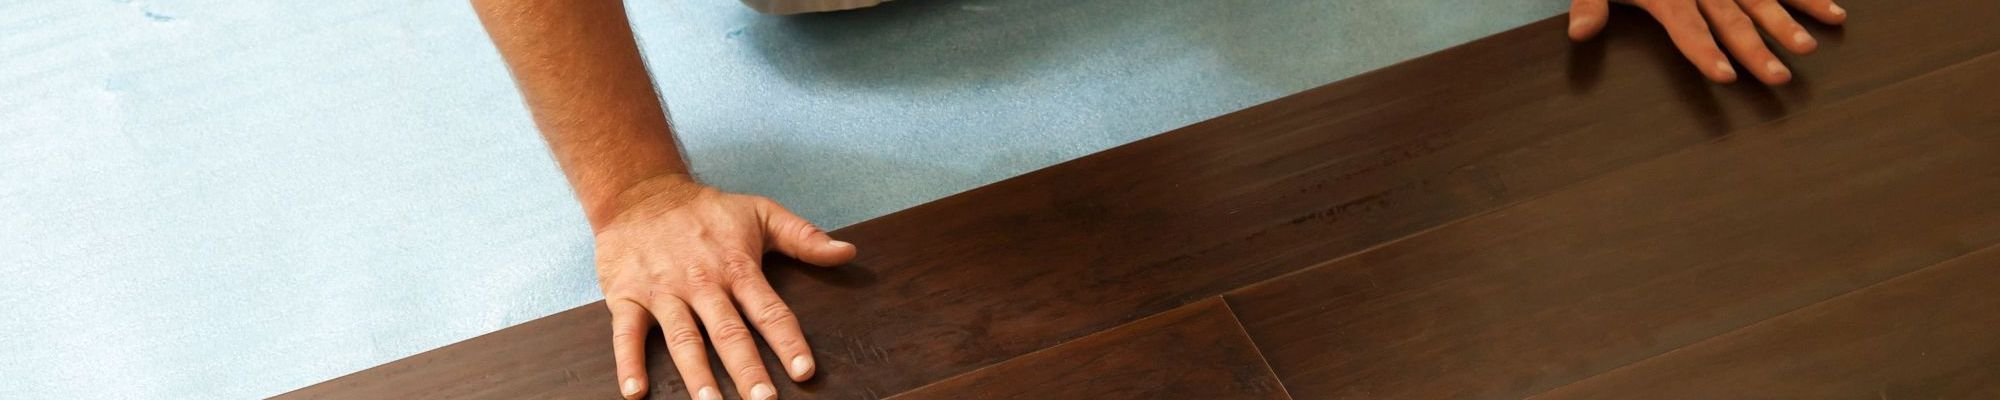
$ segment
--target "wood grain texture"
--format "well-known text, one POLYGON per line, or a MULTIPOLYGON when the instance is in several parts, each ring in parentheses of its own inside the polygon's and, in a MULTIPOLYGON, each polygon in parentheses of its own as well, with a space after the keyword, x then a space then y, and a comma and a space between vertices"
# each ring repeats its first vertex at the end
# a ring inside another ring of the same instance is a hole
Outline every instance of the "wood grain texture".
POLYGON ((1804 399, 2000 399, 2000 311, 2000 246, 1991 248, 1893 279, 1538 396, 1545 399, 1709 399, 1732 398, 1804 399))
POLYGON ((1838 104, 1615 172, 1551 195, 1232 293, 1228 299, 1293 395, 1303 398, 1520 398, 1638 361, 2000 242, 2000 100, 2000 54, 1992 54, 1838 104))
POLYGON ((274 397, 305 399, 433 399, 456 398, 510 399, 521 398, 546 399, 618 399, 617 387, 605 385, 616 380, 598 375, 611 373, 612 357, 608 341, 609 315, 601 301, 417 355, 274 397))
MULTIPOLYGON (((1650 19, 1622 8, 1600 42, 1571 46, 1559 17, 846 228, 834 233, 864 249, 853 265, 828 271, 774 259, 768 275, 795 310, 818 356, 819 375, 812 383, 778 385, 783 398, 878 398, 902 392, 1514 203, 1539 197, 1600 175, 1903 81, 2000 48, 2000 33, 1983 28, 2000 14, 1998 2, 1909 3, 1892 0, 1843 1, 1857 18, 1845 33, 1824 30, 1821 53, 1794 61, 1798 84, 1777 91, 1750 84, 1717 87, 1702 81, 1650 19)), ((408 397, 483 398, 518 393, 544 394, 551 398, 600 398, 615 391, 607 341, 582 339, 609 334, 600 303, 552 316, 567 323, 531 323, 291 393, 286 398, 408 397)), ((649 349, 657 398, 685 398, 662 348, 649 349)))
POLYGON ((1145 399, 1168 398, 1213 399, 1289 399, 1221 299, 1211 298, 1024 356, 926 386, 891 398, 901 400, 940 399, 1145 399))

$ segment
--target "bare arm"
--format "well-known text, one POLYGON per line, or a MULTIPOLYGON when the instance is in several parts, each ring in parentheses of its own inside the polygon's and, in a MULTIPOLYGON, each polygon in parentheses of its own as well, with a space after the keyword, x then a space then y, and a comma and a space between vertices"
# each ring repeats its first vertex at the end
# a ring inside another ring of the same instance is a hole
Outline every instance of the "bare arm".
POLYGON ((541 132, 577 194, 593 227, 601 229, 610 219, 621 192, 651 178, 669 175, 687 176, 688 169, 677 149, 673 134, 635 42, 620 0, 528 1, 506 0, 473 0, 474 5, 484 26, 504 57, 541 132))
POLYGON ((817 366, 796 317, 769 285, 758 262, 765 251, 777 251, 818 266, 842 265, 855 256, 855 246, 836 240, 767 198, 722 192, 693 180, 680 154, 619 0, 473 0, 474 7, 507 63, 538 126, 583 205, 595 233, 596 270, 611 314, 611 339, 620 391, 627 399, 643 398, 651 384, 645 361, 645 342, 656 325, 663 333, 674 364, 691 395, 700 400, 722 399, 708 360, 709 340, 743 399, 770 400, 778 394, 749 329, 760 332, 781 362, 779 372, 797 382, 812 378, 817 366))

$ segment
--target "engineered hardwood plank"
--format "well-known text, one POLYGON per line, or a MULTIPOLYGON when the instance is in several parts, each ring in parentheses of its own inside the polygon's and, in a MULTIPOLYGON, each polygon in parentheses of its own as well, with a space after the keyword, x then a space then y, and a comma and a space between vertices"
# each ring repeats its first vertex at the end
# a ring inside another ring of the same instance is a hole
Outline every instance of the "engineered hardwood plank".
POLYGON ((1599 177, 1578 186, 1231 293, 1225 296, 1290 392, 1299 398, 1520 398, 1586 378, 2000 242, 2000 96, 2000 53, 1994 53, 1887 88, 1599 177))
POLYGON ((1288 399, 1255 348, 1220 298, 1210 298, 1072 341, 894 396, 898 400, 949 399, 1104 399, 1119 398, 1288 399))
POLYGON ((1710 399, 1733 398, 1804 399, 2000 399, 2000 295, 2000 246, 1991 248, 1915 272, 1680 349, 1536 396, 1543 399, 1710 399))
MULTIPOLYGON (((1843 1, 1856 16, 1845 37, 1828 30, 1820 53, 1793 63, 1801 84, 1775 91, 1750 84, 1717 87, 1704 83, 1650 19, 1621 8, 1600 42, 1572 47, 1559 17, 842 229, 836 235, 861 247, 861 256, 849 267, 825 271, 774 258, 768 275, 795 310, 818 355, 819 377, 805 384, 778 384, 783 397, 879 398, 1005 360, 1557 189, 1581 180, 1892 83, 2000 48, 2000 36, 1983 29, 2000 5, 1993 2, 1908 3, 1890 0, 1843 1)), ((615 393, 607 342, 542 340, 607 334, 601 303, 562 313, 564 324, 530 323, 290 393, 284 398, 342 398, 364 393, 429 398, 481 398, 504 393, 547 393, 549 398, 601 398, 615 393), (468 375, 491 387, 466 388, 468 375)), ((649 349, 658 396, 685 397, 661 349, 649 349)))

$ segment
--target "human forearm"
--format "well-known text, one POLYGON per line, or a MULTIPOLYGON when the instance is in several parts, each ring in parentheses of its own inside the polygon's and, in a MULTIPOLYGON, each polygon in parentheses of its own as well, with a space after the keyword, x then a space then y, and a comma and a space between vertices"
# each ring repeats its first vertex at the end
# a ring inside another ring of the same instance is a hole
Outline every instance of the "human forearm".
POLYGON ((643 182, 686 182, 687 167, 679 153, 668 122, 638 50, 620 0, 472 0, 472 4, 508 66, 537 125, 577 195, 593 227, 601 230, 621 205, 620 194, 643 182))

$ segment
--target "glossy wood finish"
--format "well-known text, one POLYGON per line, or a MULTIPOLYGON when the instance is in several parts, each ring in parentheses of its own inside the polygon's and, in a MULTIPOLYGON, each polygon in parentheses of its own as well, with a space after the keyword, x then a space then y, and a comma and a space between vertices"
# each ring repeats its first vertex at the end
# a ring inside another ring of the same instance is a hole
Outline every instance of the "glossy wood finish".
POLYGON ((1993 54, 1835 105, 1606 175, 1565 191, 1229 294, 1247 328, 1293 394, 1302 398, 1521 398, 1650 357, 2000 242, 2000 101, 1984 101, 2000 91, 2000 54, 1993 54))
MULTIPOLYGON (((778 385, 783 398, 882 398, 990 367, 1007 371, 1004 362, 1276 277, 1278 281, 1231 295, 1261 348, 1298 398, 1435 393, 1527 395, 1613 368, 1968 251, 1992 237, 1990 215, 1952 212, 1977 209, 1994 159, 1977 135, 1938 133, 1985 120, 1924 119, 1947 109, 1965 114, 1993 96, 1963 87, 1986 82, 1941 68, 1991 68, 1969 61, 2000 48, 2000 1, 1926 2, 1848 0, 1857 21, 1843 31, 1821 29, 1821 53, 1794 61, 1798 84, 1780 89, 1704 83, 1649 18, 1627 9, 1616 13, 1602 41, 1572 46, 1559 17, 836 231, 864 249, 852 266, 827 271, 774 259, 768 275, 798 313, 819 360, 819 377, 810 383, 778 385), (1785 268, 1741 268, 1727 287, 1704 288, 1715 268, 1765 263, 1785 268), (1665 289, 1714 294, 1689 304, 1651 303, 1665 289), (1912 206, 1904 220, 1854 211, 1912 206), (1556 349, 1537 339, 1598 339, 1556 349), (1569 319, 1554 305, 1584 307, 1584 319, 1569 319), (1518 318, 1584 332, 1558 334, 1518 318), (1860 223, 1880 223, 1879 233, 1855 230, 1860 223), (1927 101, 1927 110, 1886 104, 1927 101), (1962 103, 1935 104, 1947 93, 1962 103)), ((287 394, 285 398, 615 398, 605 312, 594 304, 287 394)), ((658 398, 686 398, 674 373, 652 373, 658 398)), ((663 348, 649 349, 653 371, 672 371, 663 348)))
POLYGON ((898 400, 942 399, 1094 399, 1123 398, 1289 399, 1225 304, 1218 297, 1185 306, 995 365, 945 380, 891 398, 898 400))
POLYGON ((545 399, 605 399, 619 397, 613 379, 596 375, 611 373, 612 361, 608 340, 609 314, 600 302, 529 322, 278 396, 275 398, 320 399, 509 399, 522 398, 545 399))
POLYGON ((1738 398, 1802 399, 2000 399, 2000 294, 2000 246, 1991 248, 1847 294, 1538 396, 1545 399, 1705 399, 1738 398))

